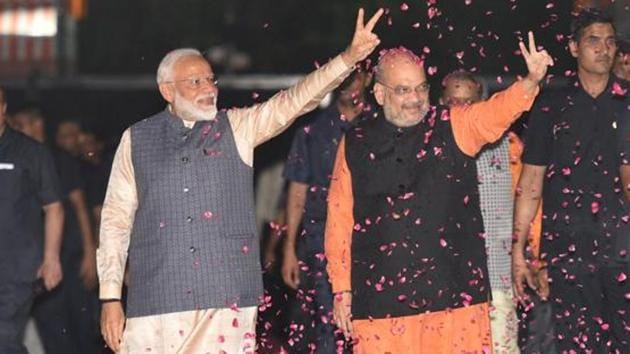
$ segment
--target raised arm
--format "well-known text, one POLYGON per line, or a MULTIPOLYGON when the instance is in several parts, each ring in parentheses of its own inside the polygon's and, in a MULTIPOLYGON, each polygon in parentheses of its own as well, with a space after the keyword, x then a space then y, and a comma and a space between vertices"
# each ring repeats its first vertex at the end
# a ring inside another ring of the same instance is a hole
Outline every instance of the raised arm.
POLYGON ((382 9, 378 10, 367 23, 364 23, 364 10, 360 9, 357 18, 354 35, 350 45, 345 51, 325 65, 308 75, 293 86, 286 90, 281 91, 265 102, 249 108, 235 109, 228 111, 230 122, 237 138, 248 142, 239 148, 239 152, 247 164, 251 164, 251 153, 243 150, 255 147, 280 133, 286 128, 298 117, 314 109, 325 96, 339 85, 351 72, 355 64, 364 59, 373 51, 380 42, 373 30, 378 20, 383 13, 382 9))
POLYGON ((537 50, 533 33, 529 31, 529 51, 521 41, 519 46, 528 69, 528 75, 523 79, 513 84, 509 88, 494 95, 490 99, 468 106, 456 107, 451 110, 451 121, 456 141, 460 150, 470 156, 475 156, 483 146, 499 139, 511 124, 524 112, 530 109, 539 90, 538 86, 541 80, 545 77, 548 66, 553 66, 553 61, 545 50, 539 51, 537 50))

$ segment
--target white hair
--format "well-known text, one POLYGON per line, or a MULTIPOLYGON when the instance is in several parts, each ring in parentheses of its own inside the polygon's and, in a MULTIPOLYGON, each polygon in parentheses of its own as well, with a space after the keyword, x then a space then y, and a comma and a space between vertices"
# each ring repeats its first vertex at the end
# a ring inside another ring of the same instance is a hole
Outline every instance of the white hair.
POLYGON ((196 49, 192 48, 179 48, 171 51, 164 56, 159 65, 157 71, 157 83, 159 84, 170 79, 170 78, 174 64, 182 58, 192 56, 196 56, 203 57, 200 51, 196 49))

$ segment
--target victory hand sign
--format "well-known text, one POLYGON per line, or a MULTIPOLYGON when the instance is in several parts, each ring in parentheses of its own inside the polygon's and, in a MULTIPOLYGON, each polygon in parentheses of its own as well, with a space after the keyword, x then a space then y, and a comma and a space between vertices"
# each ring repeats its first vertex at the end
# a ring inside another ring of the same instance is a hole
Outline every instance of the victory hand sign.
POLYGON ((350 45, 342 54, 344 61, 351 66, 364 59, 379 45, 380 41, 377 35, 372 32, 377 22, 384 12, 383 9, 379 9, 370 19, 367 23, 364 23, 364 10, 361 8, 358 13, 354 35, 350 45))
POLYGON ((547 71, 547 66, 554 66, 553 60, 546 50, 538 51, 535 43, 534 34, 530 30, 528 33, 528 49, 523 42, 519 42, 520 51, 526 63, 529 72, 527 78, 538 84, 545 76, 547 71))

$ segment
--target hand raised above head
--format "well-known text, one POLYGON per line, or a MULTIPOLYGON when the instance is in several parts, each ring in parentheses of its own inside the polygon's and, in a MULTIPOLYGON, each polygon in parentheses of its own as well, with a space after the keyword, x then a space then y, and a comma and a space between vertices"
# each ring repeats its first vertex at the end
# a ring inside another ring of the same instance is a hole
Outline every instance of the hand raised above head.
POLYGON ((380 41, 377 35, 373 31, 376 24, 384 12, 383 9, 379 9, 370 19, 367 23, 364 23, 364 11, 361 7, 358 12, 354 34, 350 45, 342 54, 344 61, 349 65, 353 65, 364 59, 379 45, 380 41))
POLYGON ((553 66, 554 64, 553 60, 546 50, 538 51, 536 45, 533 33, 529 30, 528 35, 528 49, 523 42, 519 42, 519 47, 522 55, 526 63, 529 72, 527 77, 529 78, 537 83, 541 81, 545 77, 548 66, 553 66))

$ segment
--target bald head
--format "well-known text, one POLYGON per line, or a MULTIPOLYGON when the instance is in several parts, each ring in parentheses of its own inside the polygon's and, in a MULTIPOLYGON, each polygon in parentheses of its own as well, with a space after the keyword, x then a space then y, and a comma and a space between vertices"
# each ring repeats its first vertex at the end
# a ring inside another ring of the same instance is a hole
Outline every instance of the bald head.
POLYGON ((383 107, 385 118, 394 125, 400 127, 407 127, 415 125, 421 121, 429 110, 429 87, 424 70, 422 60, 412 52, 402 47, 382 51, 376 70, 376 82, 374 86, 374 95, 377 103, 383 107))
POLYGON ((397 66, 404 64, 415 67, 424 74, 423 60, 414 53, 403 46, 395 48, 385 49, 380 52, 379 59, 375 71, 375 80, 381 82, 385 82, 389 73, 396 70, 397 66))
POLYGON ((442 96, 440 99, 441 103, 450 107, 466 105, 477 102, 481 100, 482 92, 482 86, 480 81, 471 73, 462 70, 458 70, 451 73, 446 76, 443 81, 443 91, 442 96))

